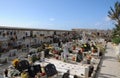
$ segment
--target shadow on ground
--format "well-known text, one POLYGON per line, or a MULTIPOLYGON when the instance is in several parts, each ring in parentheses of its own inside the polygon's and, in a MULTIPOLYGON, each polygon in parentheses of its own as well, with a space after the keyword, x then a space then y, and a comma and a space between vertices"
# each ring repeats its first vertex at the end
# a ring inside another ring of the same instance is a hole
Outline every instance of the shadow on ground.
POLYGON ((113 61, 113 62, 117 59, 114 57, 110 56, 106 56, 102 59, 104 60, 113 61))
POLYGON ((105 74, 101 73, 100 72, 99 77, 104 78, 110 78, 117 77, 115 75, 105 74))

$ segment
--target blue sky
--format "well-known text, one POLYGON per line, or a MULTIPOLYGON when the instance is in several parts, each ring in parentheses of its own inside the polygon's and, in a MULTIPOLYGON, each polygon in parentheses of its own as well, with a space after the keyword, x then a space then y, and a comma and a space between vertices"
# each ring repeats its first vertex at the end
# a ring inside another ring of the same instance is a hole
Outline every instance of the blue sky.
POLYGON ((102 29, 111 29, 114 27, 113 23, 107 16, 111 5, 113 8, 114 3, 118 0, 0 0, 0 26, 4 26, 21 27, 33 28, 52 29, 58 29, 69 30, 73 28, 79 28, 102 29))

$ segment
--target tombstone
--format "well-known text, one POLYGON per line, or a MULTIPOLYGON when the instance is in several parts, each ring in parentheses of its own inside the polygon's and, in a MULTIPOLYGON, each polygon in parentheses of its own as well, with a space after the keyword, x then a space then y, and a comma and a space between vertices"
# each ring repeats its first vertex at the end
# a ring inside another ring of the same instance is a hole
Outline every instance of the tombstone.
POLYGON ((56 68, 54 64, 49 63, 46 67, 45 65, 45 70, 47 77, 49 77, 53 76, 57 74, 57 72, 56 68))
POLYGON ((42 51, 41 54, 40 60, 43 61, 45 57, 44 51, 42 51))
POLYGON ((44 54, 45 57, 48 57, 49 55, 49 49, 45 49, 44 54))
MULTIPOLYGON (((91 76, 94 70, 94 66, 90 65, 92 66, 89 66, 88 77, 92 77, 91 76)), ((87 73, 87 72, 86 71, 86 73, 87 73)))
POLYGON ((30 76, 31 77, 35 77, 36 74, 40 72, 41 73, 42 73, 41 66, 39 65, 32 65, 34 66, 29 66, 28 68, 28 72, 30 76))
POLYGON ((3 64, 8 62, 8 58, 7 57, 4 57, 0 58, 0 63, 2 63, 3 64))
POLYGON ((13 49, 9 51, 9 55, 10 57, 15 56, 16 56, 17 50, 18 49, 13 49))
POLYGON ((28 69, 29 65, 29 62, 26 60, 21 60, 18 64, 16 68, 21 72, 26 69, 28 69))
POLYGON ((30 55, 28 55, 28 60, 30 64, 32 61, 32 56, 30 55))
POLYGON ((69 69, 67 72, 63 74, 62 78, 69 78, 70 74, 70 73, 69 69))
POLYGON ((88 78, 89 76, 89 69, 87 68, 85 68, 85 78, 88 78))

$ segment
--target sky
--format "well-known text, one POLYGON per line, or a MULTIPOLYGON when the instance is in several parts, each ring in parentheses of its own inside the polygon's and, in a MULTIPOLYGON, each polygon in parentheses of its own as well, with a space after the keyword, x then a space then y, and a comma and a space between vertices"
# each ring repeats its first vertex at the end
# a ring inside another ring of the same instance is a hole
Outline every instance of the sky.
POLYGON ((114 23, 113 21, 109 19, 108 14, 109 9, 110 11, 110 7, 113 7, 115 2, 119 0, 0 0, 0 26, 15 27, 35 28, 38 29, 53 29, 66 30, 70 30, 74 28, 93 29, 111 29, 114 27, 114 23))

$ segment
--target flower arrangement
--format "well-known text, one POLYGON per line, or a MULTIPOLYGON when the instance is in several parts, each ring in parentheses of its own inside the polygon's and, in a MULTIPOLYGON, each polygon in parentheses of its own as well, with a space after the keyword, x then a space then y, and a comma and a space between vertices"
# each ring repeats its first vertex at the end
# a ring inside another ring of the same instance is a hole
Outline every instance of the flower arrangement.
POLYGON ((15 67, 18 65, 19 61, 18 59, 14 59, 12 62, 12 65, 15 67))

